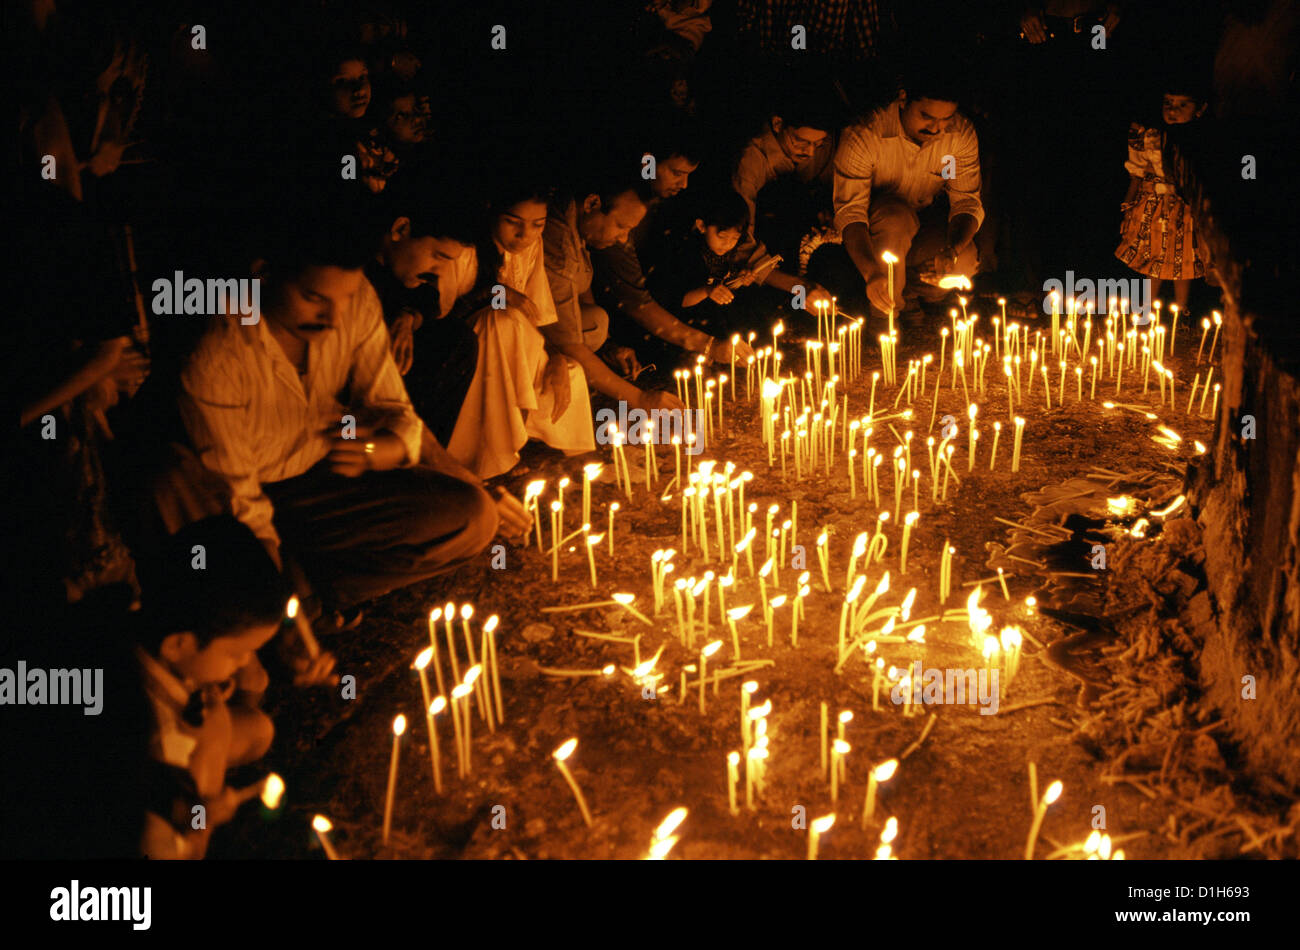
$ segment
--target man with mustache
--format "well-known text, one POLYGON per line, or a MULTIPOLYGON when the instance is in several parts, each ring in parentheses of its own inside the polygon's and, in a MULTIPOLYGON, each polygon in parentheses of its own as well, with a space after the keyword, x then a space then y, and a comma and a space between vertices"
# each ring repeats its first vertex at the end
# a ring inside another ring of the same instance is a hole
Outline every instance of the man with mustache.
POLYGON ((343 193, 319 196, 310 204, 266 216, 280 224, 253 265, 253 274, 262 280, 262 319, 253 325, 218 317, 200 342, 182 374, 181 415, 200 462, 227 482, 233 512, 265 545, 279 567, 285 550, 321 599, 324 628, 350 626, 359 616, 357 604, 448 570, 481 552, 498 531, 498 504, 439 447, 431 465, 420 464, 424 427, 412 406, 393 358, 378 297, 361 269, 374 252, 371 226, 343 193))
MULTIPOLYGON (((835 158, 834 185, 835 226, 841 231, 844 249, 865 286, 867 299, 876 312, 902 309, 909 268, 935 279, 951 274, 974 275, 979 262, 973 239, 985 216, 980 196, 979 144, 973 124, 958 112, 958 94, 954 80, 937 76, 917 78, 893 103, 870 116, 866 122, 845 130, 835 158), (885 250, 893 253, 903 265, 894 267, 894 300, 889 297, 886 265, 880 259, 885 250)), ((931 289, 920 291, 921 297, 943 297, 931 289)))

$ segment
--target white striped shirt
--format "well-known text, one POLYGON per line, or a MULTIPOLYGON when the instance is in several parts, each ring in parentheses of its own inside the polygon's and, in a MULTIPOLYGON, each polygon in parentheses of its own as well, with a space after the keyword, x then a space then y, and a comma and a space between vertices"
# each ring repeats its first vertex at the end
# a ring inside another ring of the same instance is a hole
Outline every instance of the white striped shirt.
POLYGON ((873 191, 899 195, 915 210, 929 206, 940 190, 946 190, 949 201, 949 218, 964 212, 975 217, 978 227, 985 215, 979 195, 981 184, 977 135, 972 122, 959 114, 953 117, 950 129, 920 147, 903 133, 898 102, 886 108, 876 112, 864 123, 845 130, 834 161, 834 225, 841 231, 851 223, 869 223, 870 199, 873 191), (943 177, 946 162, 955 171, 952 178, 943 177))
POLYGON ((411 404, 394 361, 377 294, 367 280, 363 281, 349 312, 336 319, 334 328, 315 335, 308 345, 308 372, 301 377, 269 330, 266 318, 247 326, 234 317, 218 318, 201 340, 181 376, 180 411, 195 450, 206 467, 224 477, 233 492, 233 514, 261 539, 280 543, 271 521, 273 508, 261 485, 303 474, 325 458, 347 412, 355 415, 359 425, 368 423, 392 431, 405 442, 408 465, 419 458, 422 424, 411 404))

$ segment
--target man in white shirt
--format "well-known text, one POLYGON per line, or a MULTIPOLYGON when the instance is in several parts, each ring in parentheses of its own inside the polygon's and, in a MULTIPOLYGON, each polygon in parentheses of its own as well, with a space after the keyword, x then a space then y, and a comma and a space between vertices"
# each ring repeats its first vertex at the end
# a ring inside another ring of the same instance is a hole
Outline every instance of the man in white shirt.
POLYGON ((519 503, 507 497, 495 503, 476 480, 439 447, 431 467, 418 465, 424 426, 409 401, 393 358, 377 295, 361 271, 374 247, 345 233, 356 229, 332 214, 328 221, 300 220, 252 269, 262 281, 260 321, 248 325, 235 318, 217 318, 196 349, 182 375, 181 414, 199 460, 229 485, 233 514, 255 533, 280 567, 282 545, 300 565, 327 610, 342 611, 368 599, 450 569, 484 549, 498 529, 498 506, 519 503))
POLYGON ((866 122, 845 130, 835 158, 834 179, 835 226, 842 232, 844 248, 866 286, 867 299, 877 311, 901 310, 908 266, 934 282, 947 275, 973 276, 979 263, 973 240, 984 218, 977 135, 971 122, 959 113, 955 94, 940 85, 913 84, 895 103, 874 113, 866 122), (888 250, 906 265, 895 265, 893 301, 889 299, 886 264, 880 258, 888 250))

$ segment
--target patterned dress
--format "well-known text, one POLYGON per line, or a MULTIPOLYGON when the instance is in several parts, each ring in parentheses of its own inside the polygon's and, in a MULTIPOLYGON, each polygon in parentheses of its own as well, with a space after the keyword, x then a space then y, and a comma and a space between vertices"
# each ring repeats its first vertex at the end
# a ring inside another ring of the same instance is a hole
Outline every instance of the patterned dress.
POLYGON ((1143 276, 1165 280, 1180 280, 1204 277, 1209 255, 1204 243, 1198 240, 1190 207, 1176 192, 1175 185, 1166 174, 1163 152, 1164 134, 1159 128, 1150 128, 1134 123, 1130 128, 1126 170, 1141 181, 1135 201, 1125 212, 1121 228, 1121 241, 1115 252, 1115 256, 1143 276))

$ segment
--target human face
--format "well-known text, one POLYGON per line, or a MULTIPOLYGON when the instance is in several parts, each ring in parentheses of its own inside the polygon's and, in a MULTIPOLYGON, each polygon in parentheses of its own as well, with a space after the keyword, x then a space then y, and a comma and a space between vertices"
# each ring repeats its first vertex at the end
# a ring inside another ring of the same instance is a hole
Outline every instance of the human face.
POLYGON ((389 267, 394 277, 406 288, 414 289, 428 283, 452 280, 452 266, 467 247, 454 239, 429 236, 413 238, 409 236, 409 222, 399 218, 398 226, 394 228, 395 239, 391 243, 388 258, 389 267))
POLYGON ((364 282, 364 274, 360 268, 353 270, 332 266, 313 266, 306 269, 291 279, 273 282, 273 297, 264 314, 275 326, 301 341, 310 341, 323 332, 334 329, 341 317, 350 310, 354 298, 364 282))
MULTIPOLYGON (((706 243, 711 252, 719 256, 725 256, 735 249, 740 239, 740 230, 735 228, 720 230, 713 224, 703 228, 706 243)), ((698 227, 703 222, 697 222, 698 227)))
POLYGON ((419 107, 415 96, 411 94, 393 99, 386 123, 386 127, 393 141, 407 145, 420 143, 428 137, 428 131, 426 119, 419 107))
POLYGON ((547 220, 547 205, 541 202, 529 199, 512 206, 497 216, 493 229, 493 237, 507 252, 519 253, 527 249, 541 239, 547 220))
POLYGON ((197 687, 227 681, 251 661, 255 652, 267 643, 277 632, 279 624, 271 623, 247 628, 239 633, 216 637, 200 649, 196 636, 188 632, 171 634, 162 641, 161 654, 178 677, 197 687))
POLYGON ((661 162, 657 162, 656 175, 652 183, 652 190, 658 198, 671 198, 687 188, 689 177, 699 167, 697 163, 693 163, 683 156, 674 155, 661 162))
POLYGON ((349 118, 359 118, 364 115, 371 99, 371 87, 366 66, 363 61, 350 59, 340 62, 331 81, 332 100, 336 113, 349 118))
POLYGON ((906 100, 900 112, 901 123, 906 136, 917 145, 925 145, 950 128, 957 111, 957 103, 941 100, 924 98, 915 100, 906 100))
POLYGON ((1167 94, 1163 97, 1162 108, 1162 118, 1167 125, 1186 124, 1203 113, 1205 107, 1199 104, 1197 100, 1188 96, 1172 94, 1167 94))
POLYGON ((774 119, 773 127, 777 134, 777 139, 784 153, 797 165, 804 164, 812 159, 818 150, 827 141, 829 132, 811 127, 792 127, 782 124, 781 119, 774 119))
POLYGON ((635 191, 626 191, 615 196, 608 208, 595 210, 589 213, 581 214, 579 218, 579 230, 588 246, 597 250, 607 248, 626 241, 635 227, 639 224, 646 214, 646 207, 635 191))

